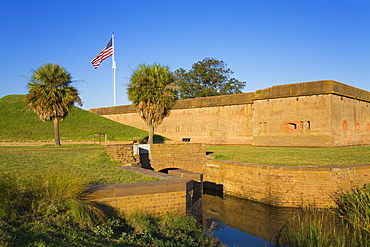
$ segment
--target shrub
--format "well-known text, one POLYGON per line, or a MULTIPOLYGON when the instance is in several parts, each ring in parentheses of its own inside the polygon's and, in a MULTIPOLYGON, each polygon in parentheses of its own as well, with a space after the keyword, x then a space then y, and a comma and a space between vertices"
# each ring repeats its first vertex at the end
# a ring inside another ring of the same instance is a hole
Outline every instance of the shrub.
POLYGON ((178 215, 173 213, 165 213, 165 215, 160 219, 159 224, 161 228, 170 229, 174 229, 184 231, 189 231, 187 232, 193 231, 198 228, 198 224, 195 218, 182 215, 178 215))
POLYGON ((370 186, 365 186, 362 188, 357 188, 352 191, 339 194, 336 200, 336 203, 338 207, 334 216, 340 216, 328 220, 321 217, 318 212, 314 212, 314 214, 305 214, 310 216, 308 217, 298 219, 298 226, 291 223, 284 226, 280 231, 277 237, 276 246, 293 246, 297 247, 302 246, 339 246, 343 247, 348 246, 354 247, 359 246, 369 246, 370 240, 370 186))
POLYGON ((85 191, 85 180, 81 178, 72 176, 64 172, 50 172, 46 174, 41 174, 29 180, 23 180, 13 176, 3 175, 0 179, 0 218, 14 219, 26 213, 48 217, 70 217, 75 222, 84 226, 91 225, 95 222, 100 222, 105 220, 104 213, 91 202, 85 199, 83 192, 85 191))
POLYGON ((300 221, 297 226, 290 223, 285 225, 281 230, 277 239, 276 246, 308 247, 319 246, 331 247, 338 246, 345 246, 343 243, 344 240, 341 235, 336 234, 334 227, 330 230, 323 227, 323 221, 318 219, 314 219, 310 221, 300 221))
POLYGON ((162 217, 155 218, 146 213, 138 212, 126 218, 126 222, 131 228, 132 226, 134 232, 126 231, 122 233, 119 239, 120 243, 129 244, 133 244, 141 246, 185 246, 223 246, 219 240, 212 236, 204 233, 200 224, 193 217, 168 213, 167 213, 162 217))
POLYGON ((2 175, 0 178, 0 189, 1 187, 0 194, 0 218, 6 217, 10 219, 13 219, 23 214, 29 210, 30 200, 30 193, 25 191, 22 184, 19 179, 14 176, 6 175, 2 175))
POLYGON ((141 212, 137 212, 131 215, 126 218, 126 221, 129 226, 133 228, 134 232, 137 234, 142 234, 146 233, 155 232, 154 218, 153 218, 148 214, 141 212))
POLYGON ((370 232, 370 186, 365 186, 362 188, 357 188, 353 191, 347 192, 341 194, 336 201, 336 203, 338 206, 338 212, 339 216, 343 218, 354 227, 360 228, 370 232))
POLYGON ((84 197, 84 192, 86 188, 87 180, 80 177, 75 177, 65 172, 60 172, 50 172, 44 175, 40 178, 35 178, 29 182, 33 192, 33 201, 32 205, 35 213, 49 217, 52 216, 56 217, 57 216, 70 217, 77 223, 83 226, 87 225, 91 226, 96 222, 104 221, 105 218, 104 213, 91 202, 84 197))

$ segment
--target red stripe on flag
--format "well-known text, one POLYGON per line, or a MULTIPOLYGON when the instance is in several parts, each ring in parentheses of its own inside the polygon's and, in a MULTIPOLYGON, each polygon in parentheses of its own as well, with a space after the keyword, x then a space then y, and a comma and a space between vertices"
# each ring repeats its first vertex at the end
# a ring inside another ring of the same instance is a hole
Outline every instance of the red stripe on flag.
POLYGON ((91 62, 95 69, 98 68, 98 67, 102 61, 111 56, 114 54, 114 48, 112 44, 112 40, 111 39, 105 49, 102 50, 97 57, 94 58, 91 62))

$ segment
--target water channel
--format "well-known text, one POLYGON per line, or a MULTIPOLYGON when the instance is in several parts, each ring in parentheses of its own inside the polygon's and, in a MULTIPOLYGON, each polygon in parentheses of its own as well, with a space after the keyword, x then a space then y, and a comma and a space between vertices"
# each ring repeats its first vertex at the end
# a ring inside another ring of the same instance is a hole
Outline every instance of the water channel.
POLYGON ((206 231, 214 227, 213 234, 229 247, 261 247, 274 246, 275 238, 279 230, 288 222, 294 221, 303 211, 297 208, 286 208, 276 207, 248 200, 238 198, 211 191, 204 191, 202 198, 202 217, 203 225, 206 231))

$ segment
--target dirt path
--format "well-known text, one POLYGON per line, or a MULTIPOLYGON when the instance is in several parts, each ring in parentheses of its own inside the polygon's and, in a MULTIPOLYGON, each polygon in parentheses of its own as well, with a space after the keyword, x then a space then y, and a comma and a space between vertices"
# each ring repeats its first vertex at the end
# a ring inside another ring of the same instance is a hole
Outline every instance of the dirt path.
MULTIPOLYGON (((15 142, 8 142, 0 141, 0 146, 38 146, 49 145, 53 145, 55 144, 54 141, 35 141, 15 142)), ((107 141, 107 143, 103 142, 101 142, 101 143, 97 141, 94 143, 94 141, 61 141, 61 145, 78 144, 95 144, 99 145, 112 144, 126 144, 133 143, 130 141, 117 141, 119 142, 113 141, 107 141)))

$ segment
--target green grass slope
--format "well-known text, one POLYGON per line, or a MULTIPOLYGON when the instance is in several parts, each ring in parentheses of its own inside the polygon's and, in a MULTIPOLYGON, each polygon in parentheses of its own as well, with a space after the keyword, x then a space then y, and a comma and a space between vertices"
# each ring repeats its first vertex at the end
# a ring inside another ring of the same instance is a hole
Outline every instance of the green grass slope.
MULTIPOLYGON (((25 104, 25 95, 10 95, 0 98, 0 141, 16 142, 29 141, 52 141, 54 137, 53 132, 53 125, 52 121, 42 122, 29 106, 25 104)), ((83 110, 77 107, 73 107, 73 112, 64 120, 60 122, 60 133, 62 141, 89 141, 94 140, 94 134, 99 133, 106 133, 108 140, 115 141, 130 141, 136 139, 141 140, 147 137, 147 132, 142 130, 118 123, 102 117, 93 113, 83 110)))

